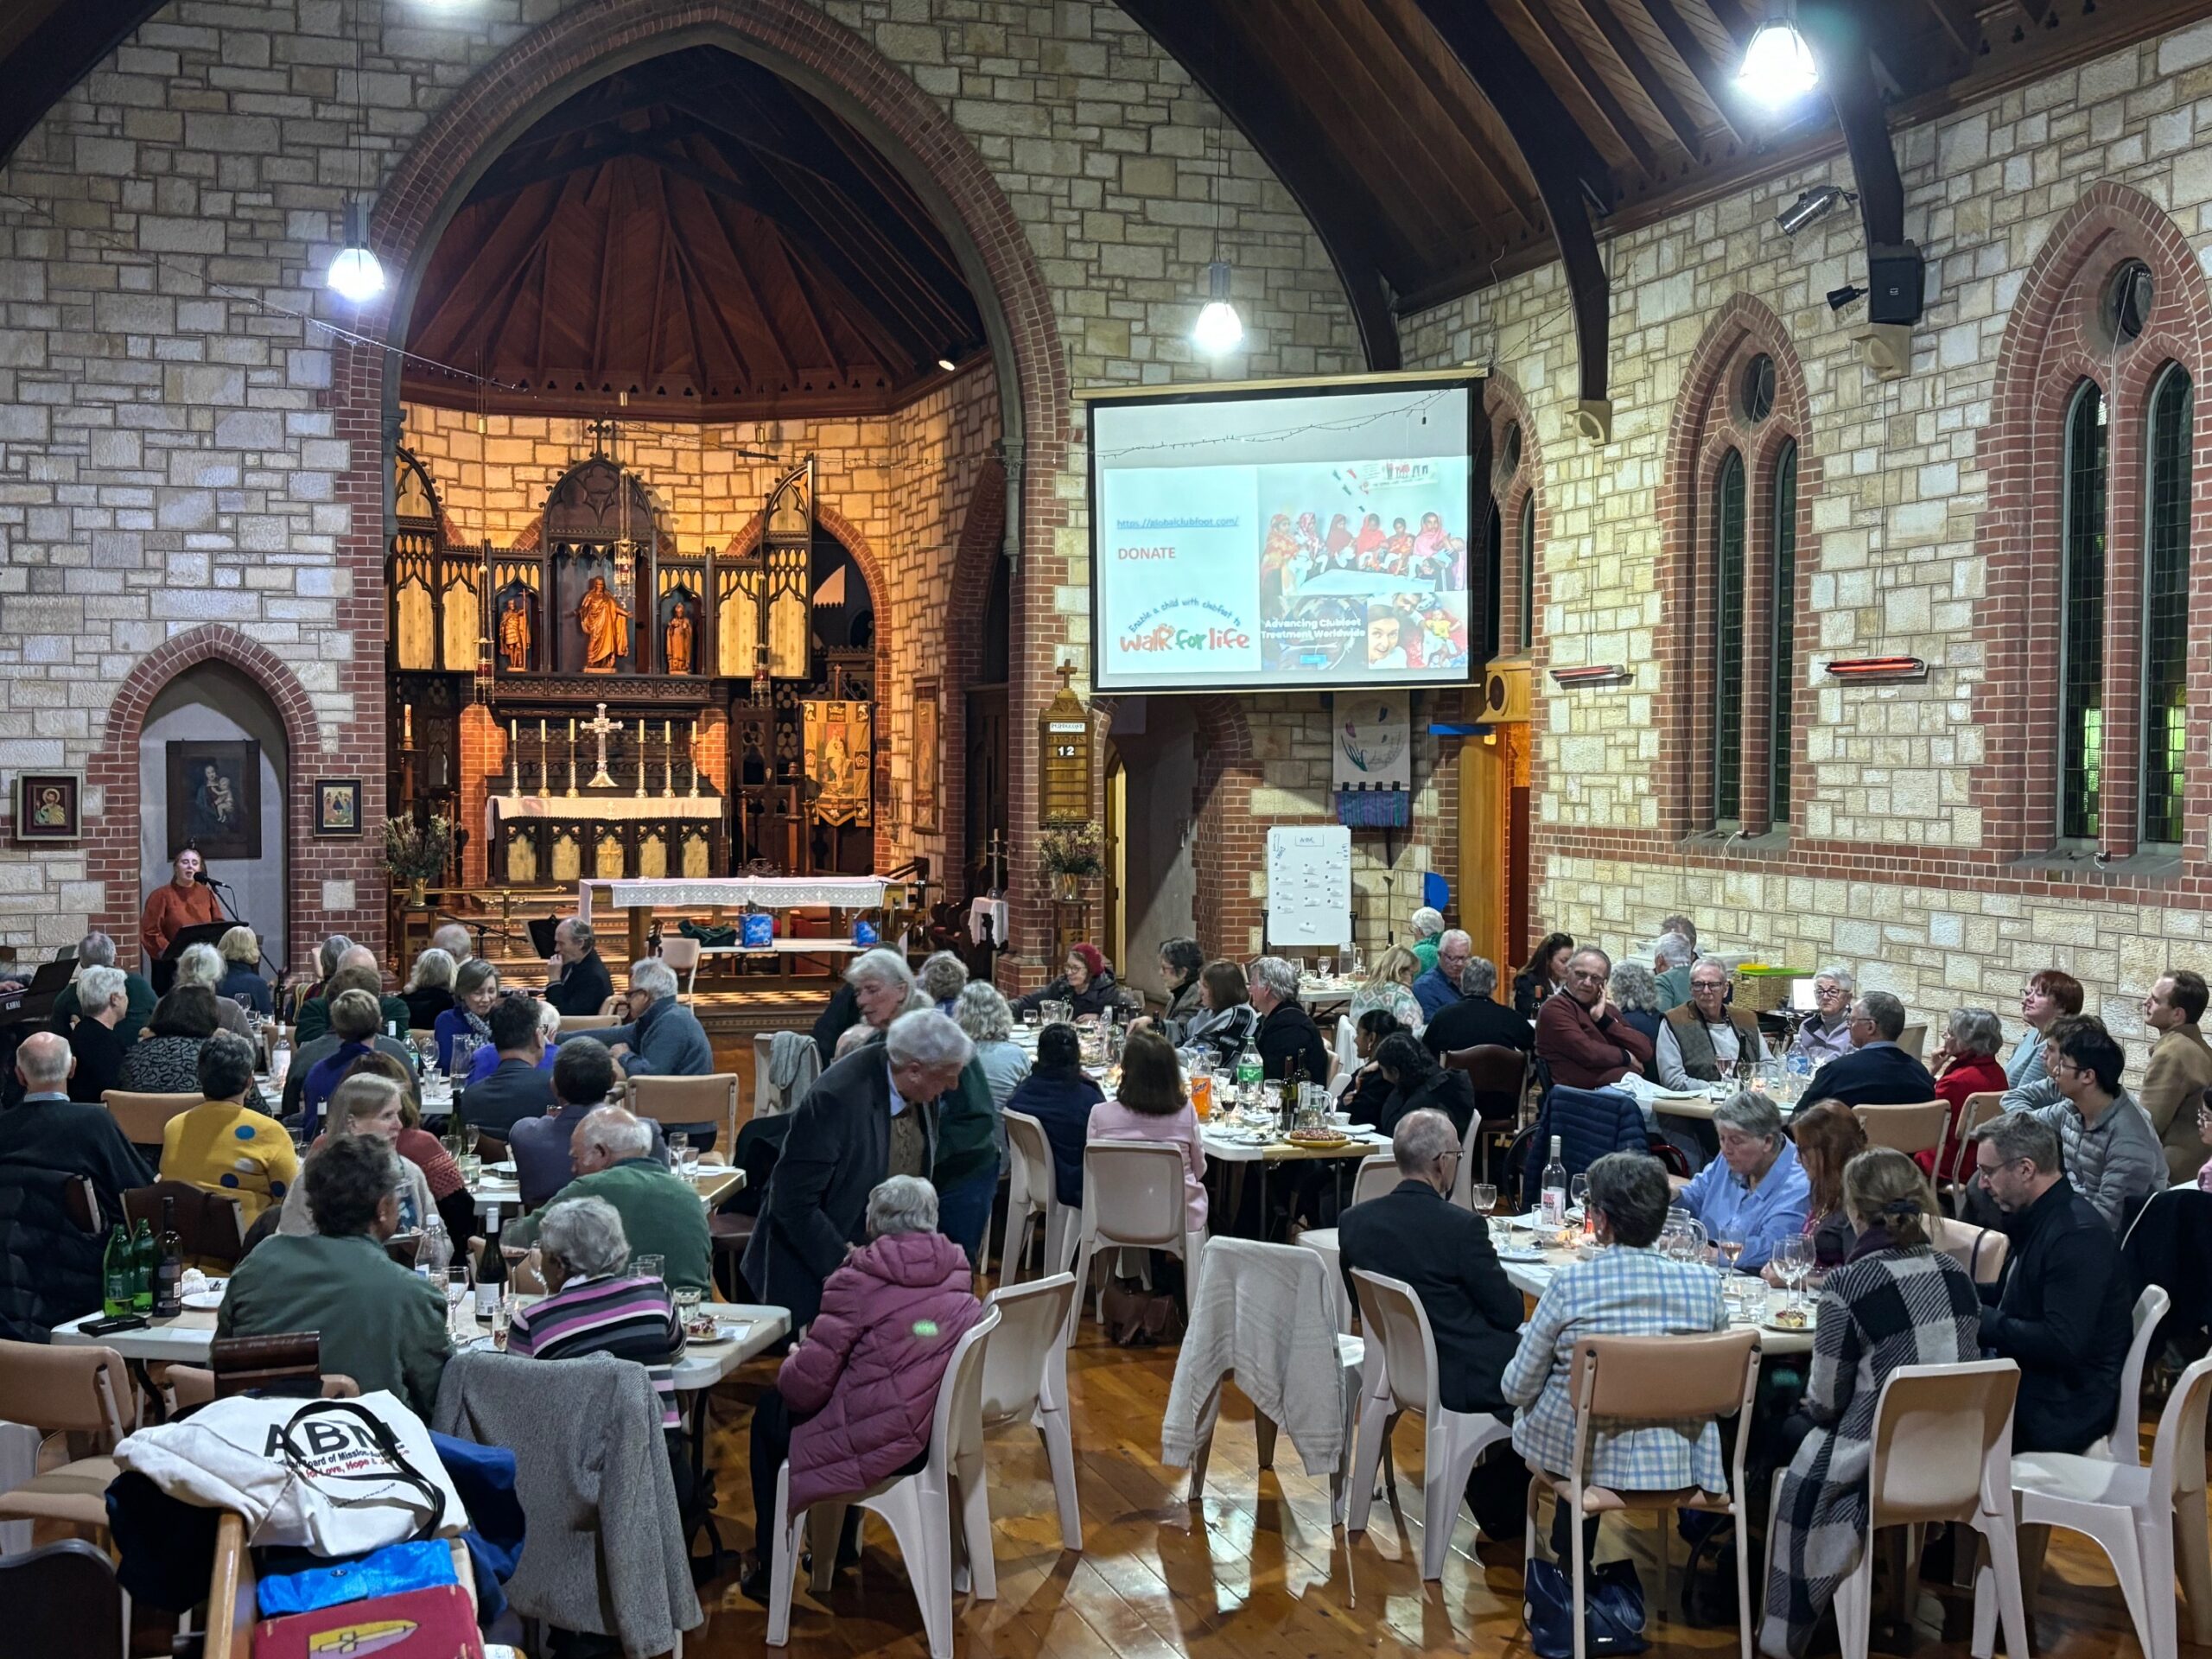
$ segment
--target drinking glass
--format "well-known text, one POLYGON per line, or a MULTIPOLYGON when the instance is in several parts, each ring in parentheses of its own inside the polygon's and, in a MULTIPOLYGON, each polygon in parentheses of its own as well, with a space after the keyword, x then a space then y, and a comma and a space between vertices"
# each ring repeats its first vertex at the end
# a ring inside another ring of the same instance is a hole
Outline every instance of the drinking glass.
POLYGON ((1802 1290, 1815 1264, 1814 1239, 1802 1234, 1782 1239, 1773 1256, 1777 1272, 1789 1293, 1787 1306, 1794 1309, 1800 1305, 1802 1290))
POLYGON ((1024 1026, 1033 1031, 1039 1029, 1041 1023, 1041 1014, 1039 1008, 1033 1006, 1022 1010, 1022 1021, 1024 1026))
POLYGON ((481 1177, 482 1165, 480 1158, 474 1153, 465 1153, 456 1162, 465 1185, 472 1187, 475 1185, 481 1177))
POLYGON ((1570 1208, 1577 1210, 1585 1210, 1588 1184, 1587 1174, 1577 1173, 1570 1179, 1568 1197, 1570 1208))
POLYGON ((451 1045, 449 1073, 456 1080, 465 1081, 469 1076, 474 1055, 480 1046, 480 1039, 473 1033, 464 1033, 454 1037, 451 1045))
POLYGON ((469 1270, 466 1265, 458 1263, 448 1268, 444 1288, 448 1327, 454 1323, 459 1309, 469 1294, 469 1270))
POLYGON ((637 1276, 664 1281, 665 1267, 664 1256, 658 1254, 639 1254, 633 1257, 631 1266, 632 1274, 637 1276))
POLYGON ((1201 1122, 1207 1121, 1211 1115, 1212 1090, 1213 1079, 1210 1071, 1193 1069, 1188 1079, 1189 1092, 1195 1117, 1201 1122))
POLYGON ((1488 1217, 1497 1205, 1497 1190, 1494 1183, 1478 1182, 1470 1185, 1470 1203, 1475 1213, 1488 1217))
POLYGON ((478 1151, 481 1131, 476 1124, 463 1122, 463 1137, 464 1149, 472 1155, 475 1154, 478 1151))
POLYGON ((668 1134, 666 1137, 666 1147, 671 1170, 680 1173, 690 1153, 688 1133, 679 1131, 668 1134))
POLYGON ((1738 1266, 1745 1248, 1742 1237, 1732 1230, 1722 1234, 1714 1240, 1717 1261, 1723 1276, 1722 1286, 1725 1299, 1732 1303, 1738 1297, 1738 1266))
POLYGON ((494 1351, 505 1351, 508 1345, 513 1306, 512 1293, 503 1293, 495 1303, 492 1313, 491 1338, 494 1351))

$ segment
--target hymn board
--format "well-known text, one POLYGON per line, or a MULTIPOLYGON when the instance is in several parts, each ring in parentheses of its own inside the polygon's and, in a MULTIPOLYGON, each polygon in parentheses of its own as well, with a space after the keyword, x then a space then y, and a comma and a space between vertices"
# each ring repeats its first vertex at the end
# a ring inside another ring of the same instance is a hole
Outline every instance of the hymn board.
POLYGON ((769 493, 757 540, 716 553, 679 547, 645 476, 619 461, 620 427, 602 421, 591 427, 594 449, 552 486, 537 524, 508 549, 459 545, 442 518, 429 472, 403 450, 395 459, 396 534, 390 569, 395 800, 418 811, 444 810, 479 848, 455 879, 515 886, 569 885, 581 878, 715 876, 747 864, 792 874, 869 871, 873 866, 874 653, 873 607, 856 563, 816 524, 812 460, 785 472, 769 493))

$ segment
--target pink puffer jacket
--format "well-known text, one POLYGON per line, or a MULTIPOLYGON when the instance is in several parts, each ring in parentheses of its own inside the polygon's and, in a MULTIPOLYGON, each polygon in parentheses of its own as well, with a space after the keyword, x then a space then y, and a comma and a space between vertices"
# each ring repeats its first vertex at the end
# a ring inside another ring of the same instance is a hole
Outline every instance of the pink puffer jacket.
POLYGON ((792 1514, 823 1499, 865 1489, 887 1478, 926 1450, 940 1382, 957 1340, 982 1315, 982 1305, 972 1294, 970 1267, 963 1249, 938 1233, 908 1233, 877 1238, 848 1259, 826 1281, 819 1313, 806 1338, 783 1362, 777 1384, 792 1414, 790 1504, 792 1514))

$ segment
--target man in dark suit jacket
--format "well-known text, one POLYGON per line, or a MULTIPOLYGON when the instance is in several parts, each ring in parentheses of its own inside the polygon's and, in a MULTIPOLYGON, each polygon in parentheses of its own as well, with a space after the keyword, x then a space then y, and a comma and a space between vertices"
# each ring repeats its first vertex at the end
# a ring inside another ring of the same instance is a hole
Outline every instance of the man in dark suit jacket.
POLYGON ((1815 1074, 1802 1098, 1808 1103, 1833 1097, 1847 1104, 1920 1104, 1937 1098, 1934 1079, 1923 1064, 1897 1045, 1905 1023, 1903 1002, 1887 992, 1872 991, 1861 995, 1851 1007, 1849 1030, 1856 1049, 1828 1063, 1815 1074))
POLYGON ((467 1123, 506 1139, 518 1121, 543 1115, 554 1100, 551 1074, 541 1066, 546 1045, 538 1026, 538 1005, 527 996, 502 996, 486 1016, 499 1062, 490 1075, 464 1089, 459 1106, 467 1123))
POLYGON ((1534 1032, 1531 1023, 1512 1008, 1493 1000, 1497 976, 1495 965, 1484 958, 1471 958, 1461 976, 1462 999, 1442 1008, 1427 1024, 1421 1035, 1423 1045, 1440 1061, 1450 1052, 1488 1045, 1504 1046, 1526 1053, 1534 1047, 1534 1032))
POLYGON ((960 1085, 962 1072, 973 1057, 973 1045, 950 1020, 931 1009, 900 1015, 881 1042, 867 1044, 824 1071, 796 1110, 741 1266, 747 1284, 759 1300, 789 1309, 793 1328, 811 1322, 819 1311, 823 1284, 853 1247, 864 1243, 868 1197, 891 1173, 916 1173, 927 1179, 934 1165, 935 1101, 960 1085), (893 1168, 894 1147, 910 1146, 919 1131, 919 1168, 893 1168), (911 1112, 912 1124, 893 1124, 911 1112))
POLYGON ((613 992, 611 975, 595 950, 595 936, 589 924, 573 917, 560 923, 555 933, 556 955, 550 965, 556 976, 545 986, 544 999, 564 1014, 597 1015, 613 992))
POLYGON ((2120 1373, 2131 1338, 2132 1300, 2117 1242, 2103 1217, 2065 1179, 2057 1132, 2033 1114, 2002 1115, 1975 1131, 1976 1181, 2004 1212, 2012 1249, 1999 1285, 1981 1288, 1980 1340, 1985 1348, 2020 1365, 2012 1450, 2077 1453, 2111 1431, 2120 1403, 2120 1373))
MULTIPOLYGON (((1356 1268, 1403 1281, 1412 1287, 1427 1315, 1435 1340, 1439 1396, 1446 1409, 1511 1416, 1500 1382, 1516 1350, 1524 1304, 1497 1260, 1484 1219, 1449 1202, 1461 1141, 1449 1118, 1437 1110, 1416 1110, 1402 1118, 1393 1134, 1393 1151, 1402 1179, 1394 1191, 1345 1210, 1338 1221, 1339 1255, 1348 1292, 1357 1303, 1356 1268)), ((1521 1459, 1503 1447, 1470 1478, 1468 1497, 1481 1530, 1494 1537, 1510 1536, 1522 1524, 1528 1474, 1521 1459)))

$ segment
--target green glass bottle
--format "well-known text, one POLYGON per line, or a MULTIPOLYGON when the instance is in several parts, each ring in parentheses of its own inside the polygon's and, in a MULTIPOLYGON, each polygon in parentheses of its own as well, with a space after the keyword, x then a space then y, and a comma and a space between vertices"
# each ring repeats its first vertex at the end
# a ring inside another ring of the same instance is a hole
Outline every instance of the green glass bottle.
POLYGON ((142 1217, 137 1224, 131 1237, 131 1286, 132 1312, 150 1317, 154 1305, 154 1279, 157 1258, 157 1248, 148 1220, 142 1217))
POLYGON ((110 1319, 128 1316, 133 1311, 132 1244, 125 1228, 119 1223, 113 1229, 103 1257, 103 1308, 105 1315, 110 1319))

